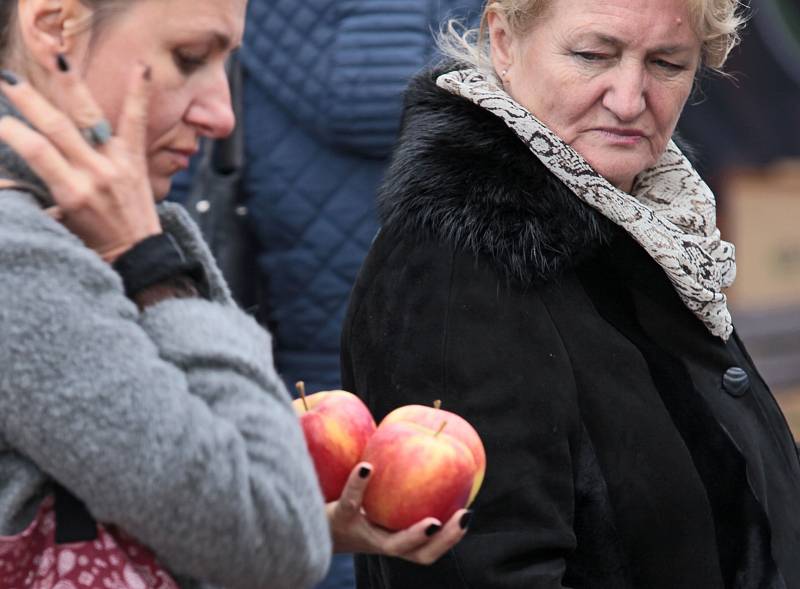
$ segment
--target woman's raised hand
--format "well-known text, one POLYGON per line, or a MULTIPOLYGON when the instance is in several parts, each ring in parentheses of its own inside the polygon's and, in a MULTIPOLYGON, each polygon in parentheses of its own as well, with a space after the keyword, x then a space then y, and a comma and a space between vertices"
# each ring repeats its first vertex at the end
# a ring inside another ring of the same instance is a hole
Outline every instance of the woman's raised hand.
POLYGON ((54 104, 28 83, 5 71, 2 76, 2 91, 25 118, 34 126, 33 130, 15 117, 3 117, 0 121, 0 140, 12 147, 49 188, 56 205, 49 212, 107 261, 111 262, 144 238, 160 233, 161 228, 148 175, 146 156, 147 115, 149 99, 150 68, 143 64, 131 73, 126 101, 116 124, 114 133, 84 82, 60 55, 54 63, 50 77, 58 105, 54 104))
POLYGON ((332 533, 335 552, 351 552, 367 554, 380 554, 401 558, 419 564, 432 564, 463 538, 466 533, 470 515, 467 510, 459 510, 445 524, 434 518, 423 519, 407 529, 396 532, 388 531, 369 522, 362 508, 362 500, 373 470, 369 463, 360 463, 352 471, 340 499, 326 505, 332 533))

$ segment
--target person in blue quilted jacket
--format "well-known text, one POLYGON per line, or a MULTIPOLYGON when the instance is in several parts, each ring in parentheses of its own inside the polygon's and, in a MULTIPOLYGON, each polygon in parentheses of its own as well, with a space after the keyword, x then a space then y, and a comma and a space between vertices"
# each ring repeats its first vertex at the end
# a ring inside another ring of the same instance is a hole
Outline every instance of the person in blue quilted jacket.
MULTIPOLYGON (((245 162, 240 190, 256 240, 259 283, 259 314, 269 325, 274 336, 276 366, 288 385, 303 379, 310 391, 340 388, 339 338, 350 290, 378 227, 373 201, 400 126, 403 90, 411 76, 437 57, 433 34, 448 17, 471 22, 480 16, 483 0, 354 0, 347 2, 331 0, 249 0, 245 40, 239 56, 243 67, 243 106, 245 162)), ((351 558, 336 557, 323 588, 344 589, 354 586, 351 558)), ((185 196, 190 177, 178 181, 172 197, 178 201, 185 196)))

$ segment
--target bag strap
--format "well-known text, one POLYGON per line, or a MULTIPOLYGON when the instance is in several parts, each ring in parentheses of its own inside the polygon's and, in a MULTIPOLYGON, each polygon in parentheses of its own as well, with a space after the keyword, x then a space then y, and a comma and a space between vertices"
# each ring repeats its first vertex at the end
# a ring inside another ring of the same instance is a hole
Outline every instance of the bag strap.
POLYGON ((95 540, 98 536, 97 524, 84 504, 61 485, 54 483, 53 491, 55 500, 54 505, 54 510, 56 522, 55 533, 55 544, 63 544, 75 542, 82 542, 95 540))

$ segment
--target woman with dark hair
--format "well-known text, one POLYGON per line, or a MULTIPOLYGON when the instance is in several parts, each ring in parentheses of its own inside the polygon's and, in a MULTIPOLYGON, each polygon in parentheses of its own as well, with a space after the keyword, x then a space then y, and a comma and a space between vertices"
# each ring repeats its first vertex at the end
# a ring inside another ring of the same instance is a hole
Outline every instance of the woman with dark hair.
POLYGON ((0 301, 0 536, 11 537, 26 529, 56 485, 84 503, 94 520, 120 528, 150 549, 185 588, 212 583, 234 589, 309 587, 323 576, 334 549, 386 552, 422 563, 433 560, 464 535, 455 518, 433 537, 444 523, 430 518, 393 535, 369 525, 358 505, 370 472, 369 464, 357 467, 341 501, 324 506, 313 468, 287 393, 272 365, 270 336, 235 305, 195 225, 177 205, 156 204, 167 194, 173 174, 186 167, 201 137, 224 137, 234 126, 224 65, 242 39, 246 0, 19 0, 0 4, 2 39, 0 96, 0 301))

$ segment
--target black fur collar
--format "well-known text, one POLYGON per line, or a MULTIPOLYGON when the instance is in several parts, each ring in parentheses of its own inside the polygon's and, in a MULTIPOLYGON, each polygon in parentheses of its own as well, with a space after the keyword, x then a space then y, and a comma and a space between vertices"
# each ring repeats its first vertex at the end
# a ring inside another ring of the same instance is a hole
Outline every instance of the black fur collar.
POLYGON ((440 68, 423 73, 412 81, 406 94, 403 130, 384 184, 378 196, 379 215, 386 230, 428 235, 491 260, 506 277, 528 284, 543 281, 584 259, 613 238, 617 226, 577 198, 562 182, 552 175, 503 121, 465 99, 435 86, 435 77, 448 70, 440 68))

